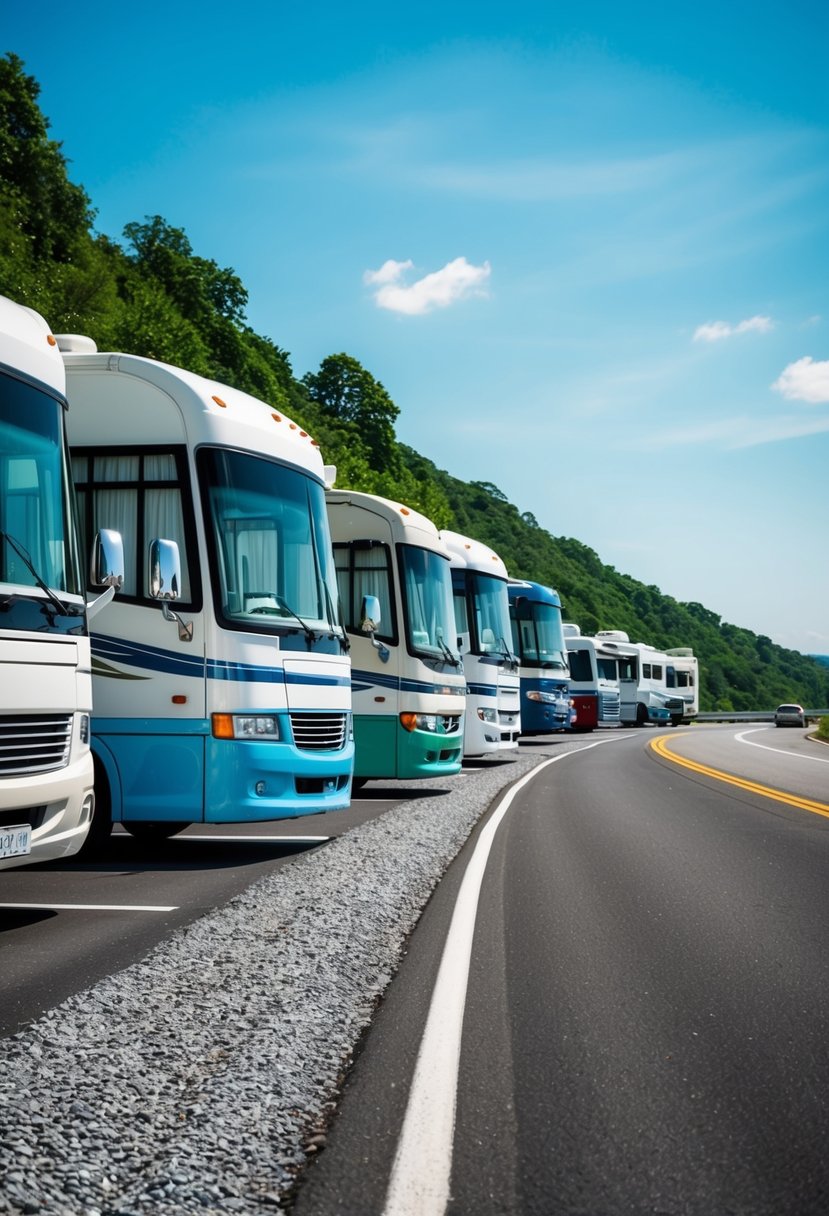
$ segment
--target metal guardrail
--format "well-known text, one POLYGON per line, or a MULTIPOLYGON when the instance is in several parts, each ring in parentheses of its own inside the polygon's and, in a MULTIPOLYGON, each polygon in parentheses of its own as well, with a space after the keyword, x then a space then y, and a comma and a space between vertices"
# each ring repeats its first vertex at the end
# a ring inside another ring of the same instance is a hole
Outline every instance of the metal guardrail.
MULTIPOLYGON (((774 711, 746 712, 729 712, 722 711, 716 712, 697 713, 695 721, 713 722, 774 721, 774 711)), ((829 716, 829 709, 804 709, 807 720, 816 720, 821 717, 829 716)))

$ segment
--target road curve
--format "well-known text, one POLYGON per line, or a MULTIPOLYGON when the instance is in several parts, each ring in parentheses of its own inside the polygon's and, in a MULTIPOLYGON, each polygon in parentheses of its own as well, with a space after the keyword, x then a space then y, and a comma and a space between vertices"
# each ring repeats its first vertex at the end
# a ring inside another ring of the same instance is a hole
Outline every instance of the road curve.
MULTIPOLYGON (((650 751, 651 731, 570 757, 540 773, 516 799, 495 837, 481 892, 469 976, 459 1074, 448 1213, 590 1214, 629 1213, 823 1216, 829 1208, 829 1158, 824 1144, 829 1108, 829 961, 824 928, 829 910, 829 819, 680 768, 650 751)), ((412 938, 409 956, 380 1011, 351 1080, 328 1148, 298 1194, 296 1216, 385 1212, 387 1186, 432 985, 459 877, 454 866, 412 938)), ((429 1208, 412 1206, 412 1216, 433 1216, 429 1208)))

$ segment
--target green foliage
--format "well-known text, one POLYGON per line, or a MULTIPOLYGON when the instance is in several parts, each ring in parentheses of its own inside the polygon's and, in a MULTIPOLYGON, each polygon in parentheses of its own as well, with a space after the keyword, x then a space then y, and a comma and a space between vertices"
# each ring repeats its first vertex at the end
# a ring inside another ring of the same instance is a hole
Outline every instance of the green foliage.
POLYGON ((395 423, 400 411, 382 384, 345 352, 326 357, 317 371, 296 379, 286 352, 245 324, 247 291, 234 271, 195 254, 184 231, 156 215, 125 226, 125 246, 92 231, 93 212, 84 189, 70 182, 60 144, 48 138, 49 123, 37 106, 39 87, 14 54, 0 58, 0 292, 43 313, 56 332, 83 332, 94 338, 100 349, 122 350, 172 363, 248 392, 302 424, 319 441, 326 461, 337 465, 338 484, 392 498, 422 512, 438 525, 481 540, 497 551, 511 573, 557 588, 567 616, 588 632, 611 627, 659 647, 692 646, 702 670, 701 708, 714 711, 767 710, 787 700, 813 708, 829 706, 829 658, 810 659, 730 624, 697 602, 681 603, 603 564, 596 553, 576 539, 551 536, 528 510, 521 513, 491 481, 463 483, 395 439, 395 423))
POLYGON ((399 411, 382 384, 378 381, 354 358, 344 353, 325 357, 318 372, 306 374, 302 381, 310 397, 332 419, 355 424, 355 433, 360 436, 374 466, 397 474, 399 463, 394 427, 399 411))
POLYGON ((71 260, 78 239, 82 237, 92 220, 90 202, 85 192, 68 180, 61 144, 48 138, 49 122, 37 105, 40 87, 33 77, 25 74, 22 61, 13 53, 0 58, 0 180, 3 184, 4 201, 21 232, 29 240, 34 258, 63 262, 71 260))
POLYGON ((821 739, 829 741, 829 717, 824 716, 818 719, 817 736, 821 739))

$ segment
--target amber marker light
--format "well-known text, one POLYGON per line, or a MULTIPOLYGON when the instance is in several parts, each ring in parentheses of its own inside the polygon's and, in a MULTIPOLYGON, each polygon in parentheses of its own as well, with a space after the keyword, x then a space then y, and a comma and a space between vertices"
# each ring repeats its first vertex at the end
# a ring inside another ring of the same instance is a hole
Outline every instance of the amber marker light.
POLYGON ((222 399, 216 395, 212 395, 212 399, 216 404, 222 408, 227 408, 226 402, 222 399))
POLYGON ((225 739, 234 739, 234 732, 232 714, 213 713, 212 718, 212 732, 214 737, 225 739))
POLYGON ((404 515, 409 515, 410 513, 409 509, 405 507, 401 507, 400 509, 400 513, 404 515))
POLYGON ((176 694, 171 697, 171 703, 178 705, 183 705, 187 703, 187 696, 182 694, 176 694))
POLYGON ((48 334, 46 339, 48 344, 51 346, 56 346, 57 344, 55 337, 51 334, 48 334))
POLYGON ((413 712, 402 712, 399 716, 401 724, 407 731, 412 732, 416 729, 417 723, 417 714, 413 712))
POLYGON ((281 422, 282 420, 282 416, 277 413, 272 413, 272 418, 277 422, 281 422))

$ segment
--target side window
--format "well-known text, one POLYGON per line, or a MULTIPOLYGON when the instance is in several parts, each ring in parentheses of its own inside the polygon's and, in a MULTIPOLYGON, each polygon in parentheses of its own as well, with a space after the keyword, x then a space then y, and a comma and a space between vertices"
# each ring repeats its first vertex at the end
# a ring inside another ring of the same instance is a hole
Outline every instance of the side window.
POLYGON ((183 486, 187 485, 185 452, 129 449, 103 454, 93 449, 75 449, 72 454, 72 470, 79 506, 84 552, 88 552, 92 537, 100 528, 111 528, 121 533, 124 546, 125 578, 119 597, 150 602, 148 548, 152 540, 161 538, 176 541, 180 550, 182 570, 181 603, 194 606, 191 569, 195 564, 192 545, 187 542, 195 530, 185 522, 185 511, 189 520, 189 493, 183 494, 183 486))
POLYGON ((653 679, 661 681, 663 674, 662 664, 653 664, 652 667, 652 673, 653 679))
POLYGON ((381 543, 374 545, 363 545, 359 543, 337 543, 333 545, 338 587, 346 630, 353 633, 360 633, 360 611, 364 595, 374 595, 379 599, 381 616, 380 625, 374 636, 390 642, 397 642, 393 604, 390 552, 389 547, 381 543))
POLYGON ((647 679, 651 678, 651 665, 647 663, 642 663, 642 670, 643 678, 647 679))

